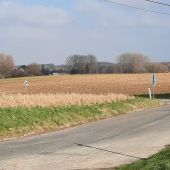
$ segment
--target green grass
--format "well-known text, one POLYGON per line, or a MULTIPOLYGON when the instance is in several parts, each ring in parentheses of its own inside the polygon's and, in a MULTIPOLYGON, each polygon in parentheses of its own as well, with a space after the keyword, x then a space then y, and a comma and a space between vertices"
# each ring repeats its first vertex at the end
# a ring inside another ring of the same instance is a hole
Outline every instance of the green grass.
POLYGON ((151 157, 146 160, 141 160, 131 164, 122 166, 118 168, 115 169, 118 170, 170 170, 170 147, 168 147, 164 149, 159 153, 151 157))
POLYGON ((14 137, 21 136, 25 134, 33 134, 45 132, 63 128, 80 124, 101 119, 107 118, 139 109, 147 108, 152 107, 159 106, 159 102, 155 100, 151 100, 144 98, 137 98, 129 100, 109 103, 89 105, 60 107, 49 107, 43 108, 45 107, 24 108, 18 107, 20 108, 0 108, 0 139, 8 137, 14 137))
MULTIPOLYGON (((166 94, 162 93, 164 94, 155 94, 155 98, 158 99, 170 99, 170 93, 164 93, 166 94)), ((139 97, 149 98, 149 95, 147 94, 143 94, 145 95, 135 95, 139 97)))

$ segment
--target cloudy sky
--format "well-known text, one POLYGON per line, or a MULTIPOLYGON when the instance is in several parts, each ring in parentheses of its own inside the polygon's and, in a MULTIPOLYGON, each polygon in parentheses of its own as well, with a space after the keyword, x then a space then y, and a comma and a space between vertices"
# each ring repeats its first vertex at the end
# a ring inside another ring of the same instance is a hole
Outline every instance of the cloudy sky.
MULTIPOLYGON (((93 54, 97 56, 98 60, 105 61, 114 62, 117 55, 126 52, 140 52, 152 57, 154 61, 170 61, 170 16, 150 13, 113 4, 106 2, 103 0, 0 0, 0 51, 5 53, 12 54, 14 57, 16 64, 26 64, 34 62, 41 63, 48 63, 61 64, 65 63, 66 57, 73 54, 93 54)), ((163 6, 149 3, 144 0, 115 0, 113 1, 141 8, 163 12, 170 13, 170 7, 163 6)), ((170 0, 165 0, 161 2, 170 3, 170 0)))

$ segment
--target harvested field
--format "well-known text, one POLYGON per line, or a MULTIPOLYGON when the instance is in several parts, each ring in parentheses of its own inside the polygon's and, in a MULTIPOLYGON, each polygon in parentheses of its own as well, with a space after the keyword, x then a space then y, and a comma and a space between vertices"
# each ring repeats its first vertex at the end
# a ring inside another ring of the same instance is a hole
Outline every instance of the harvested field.
POLYGON ((4 95, 0 95, 0 108, 11 107, 34 107, 38 106, 43 107, 56 106, 60 106, 79 105, 83 105, 98 104, 115 101, 115 102, 129 99, 133 99, 134 97, 127 96, 122 94, 118 94, 98 95, 88 94, 82 95, 84 94, 77 94, 73 93, 71 94, 22 94, 4 95))
MULTIPOLYGON (((49 94, 49 93, 53 94, 58 93, 67 93, 90 94, 108 94, 112 93, 121 94, 128 94, 132 95, 137 94, 145 94, 148 92, 148 88, 151 87, 151 74, 112 74, 108 75, 59 75, 55 76, 37 77, 10 79, 0 80, 0 94, 16 94, 21 93, 36 94, 45 93, 49 94), (23 86, 24 80, 27 80, 31 83, 27 89, 23 86)), ((157 93, 170 93, 170 73, 159 73, 158 76, 158 84, 154 91, 157 93)))

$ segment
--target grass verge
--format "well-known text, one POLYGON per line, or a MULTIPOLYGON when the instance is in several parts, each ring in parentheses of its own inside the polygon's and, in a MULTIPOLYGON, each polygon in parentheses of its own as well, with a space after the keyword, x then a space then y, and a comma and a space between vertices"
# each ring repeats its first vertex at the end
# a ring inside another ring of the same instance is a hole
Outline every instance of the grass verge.
POLYGON ((68 127, 73 126, 84 123, 101 119, 108 118, 122 114, 132 111, 159 106, 161 103, 156 100, 151 100, 144 98, 137 98, 133 99, 130 99, 123 101, 99 104, 74 106, 76 105, 70 106, 46 107, 38 107, 28 108, 24 107, 10 108, 0 108, 0 139, 12 137, 17 137, 25 135, 29 135, 41 133, 55 130, 68 127))
MULTIPOLYGON (((170 93, 164 93, 166 94, 163 93, 161 94, 155 94, 155 99, 170 99, 170 93)), ((148 98, 149 97, 148 94, 143 94, 145 95, 136 95, 137 97, 141 97, 148 98)))
POLYGON ((151 157, 146 160, 141 160, 131 164, 122 166, 118 168, 115 169, 118 170, 170 170, 170 146, 164 149, 159 153, 151 157))

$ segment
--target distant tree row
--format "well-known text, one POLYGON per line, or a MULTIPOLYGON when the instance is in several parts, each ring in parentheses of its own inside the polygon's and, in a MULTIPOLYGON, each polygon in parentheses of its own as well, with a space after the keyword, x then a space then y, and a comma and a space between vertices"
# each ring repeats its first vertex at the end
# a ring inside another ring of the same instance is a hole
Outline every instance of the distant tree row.
POLYGON ((117 57, 116 58, 116 63, 99 62, 97 61, 97 57, 93 55, 72 55, 68 57, 67 57, 65 65, 57 66, 53 64, 42 64, 32 63, 32 64, 16 66, 13 57, 10 55, 6 55, 2 53, 0 53, 0 78, 18 77, 33 76, 37 76, 55 74, 94 74, 99 73, 97 74, 116 73, 124 73, 122 74, 131 73, 160 73, 169 72, 170 70, 170 62, 158 63, 153 63, 149 57, 145 55, 137 53, 126 53, 122 54, 117 57))
POLYGON ((33 63, 28 65, 23 65, 16 67, 14 71, 13 72, 12 77, 19 77, 34 76, 39 76, 43 75, 41 72, 41 65, 38 65, 37 63, 33 63))
POLYGON ((48 75, 53 73, 53 70, 51 69, 44 68, 43 65, 41 65, 34 63, 27 65, 16 66, 12 55, 7 55, 3 53, 0 53, 0 79, 4 78, 17 77, 33 76, 48 75))
POLYGON ((66 68, 70 74, 80 74, 109 73, 144 73, 148 72, 150 73, 169 72, 170 70, 170 64, 164 63, 152 63, 150 57, 147 56, 139 53, 125 53, 116 57, 116 63, 97 62, 97 58, 93 55, 73 55, 68 57, 66 61, 66 68))
POLYGON ((136 53, 125 53, 123 54, 118 56, 117 59, 117 64, 115 66, 115 72, 120 73, 144 73, 148 72, 150 73, 169 72, 170 70, 170 66, 169 68, 167 64, 157 63, 152 63, 150 57, 147 56, 142 54, 136 53))
POLYGON ((25 65, 21 65, 16 67, 14 71, 13 69, 12 76, 13 77, 18 77, 35 76, 52 75, 55 74, 68 74, 68 72, 65 65, 61 66, 56 66, 53 64, 44 64, 30 63, 32 64, 25 65))

